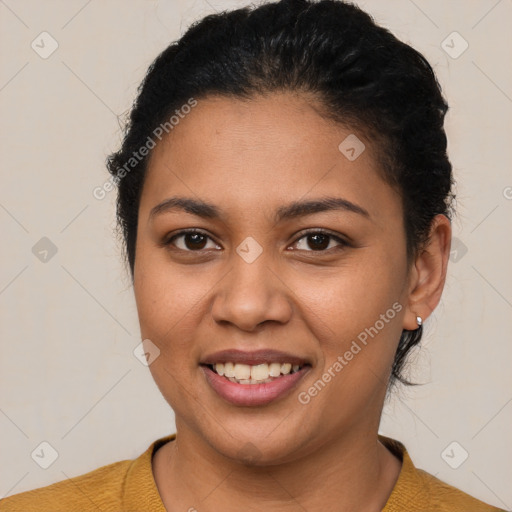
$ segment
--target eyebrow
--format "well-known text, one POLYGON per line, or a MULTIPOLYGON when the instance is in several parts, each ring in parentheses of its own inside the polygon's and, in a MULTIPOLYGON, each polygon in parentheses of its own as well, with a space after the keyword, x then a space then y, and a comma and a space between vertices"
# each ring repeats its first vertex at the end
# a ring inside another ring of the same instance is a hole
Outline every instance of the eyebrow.
MULTIPOLYGON (((326 211, 339 210, 351 212, 370 218, 370 215, 367 210, 345 199, 337 197, 326 197, 307 201, 295 201, 287 205, 281 206, 276 210, 274 218, 275 224, 286 220, 326 211)), ((199 199, 173 196, 163 201, 151 209, 149 216, 148 222, 158 216, 168 212, 179 210, 204 218, 211 219, 222 219, 225 217, 217 206, 199 199)))

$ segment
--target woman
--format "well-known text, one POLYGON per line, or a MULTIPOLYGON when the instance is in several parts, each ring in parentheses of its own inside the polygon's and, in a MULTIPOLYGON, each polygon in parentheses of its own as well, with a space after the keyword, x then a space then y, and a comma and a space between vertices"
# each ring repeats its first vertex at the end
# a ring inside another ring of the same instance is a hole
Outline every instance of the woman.
POLYGON ((377 434, 386 393, 400 380, 406 355, 422 338, 422 325, 439 303, 445 280, 451 238, 450 215, 452 177, 443 124, 447 106, 429 63, 416 51, 402 43, 355 6, 336 1, 284 0, 206 17, 159 55, 148 71, 133 108, 122 147, 108 159, 108 168, 118 188, 118 217, 133 282, 145 353, 154 380, 175 413, 177 433, 155 441, 138 459, 113 463, 82 476, 2 500, 0 510, 254 511, 490 511, 497 510, 415 468, 403 444, 377 434))

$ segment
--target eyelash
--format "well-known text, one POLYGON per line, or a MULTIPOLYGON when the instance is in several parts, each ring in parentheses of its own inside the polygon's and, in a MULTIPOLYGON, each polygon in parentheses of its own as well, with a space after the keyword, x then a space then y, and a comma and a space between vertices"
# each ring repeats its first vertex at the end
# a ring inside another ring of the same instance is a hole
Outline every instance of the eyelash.
MULTIPOLYGON (((304 231, 298 234, 298 238, 290 245, 294 245, 299 241, 309 235, 319 234, 327 236, 339 243, 338 249, 350 246, 350 244, 345 240, 324 229, 316 229, 312 230, 304 231)), ((188 234, 198 234, 206 237, 213 241, 213 239, 206 233, 197 229, 186 229, 188 230, 183 230, 175 234, 161 244, 167 247, 175 245, 172 243, 178 238, 188 234)), ((190 253, 200 253, 206 250, 205 249, 195 250, 184 249, 173 247, 177 250, 190 253)), ((329 249, 313 250, 307 250, 304 252, 319 253, 327 253, 334 248, 329 249)))

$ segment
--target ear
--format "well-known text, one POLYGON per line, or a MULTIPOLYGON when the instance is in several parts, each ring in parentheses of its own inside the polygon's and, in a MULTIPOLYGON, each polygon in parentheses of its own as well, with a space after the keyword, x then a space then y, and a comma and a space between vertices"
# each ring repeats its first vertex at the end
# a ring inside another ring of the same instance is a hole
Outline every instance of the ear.
POLYGON ((449 220, 445 215, 439 214, 432 221, 428 242, 417 255, 410 271, 410 276, 408 301, 404 318, 403 328, 409 330, 416 330, 418 325, 415 317, 420 316, 424 322, 439 303, 445 282, 451 242, 451 225, 449 220))

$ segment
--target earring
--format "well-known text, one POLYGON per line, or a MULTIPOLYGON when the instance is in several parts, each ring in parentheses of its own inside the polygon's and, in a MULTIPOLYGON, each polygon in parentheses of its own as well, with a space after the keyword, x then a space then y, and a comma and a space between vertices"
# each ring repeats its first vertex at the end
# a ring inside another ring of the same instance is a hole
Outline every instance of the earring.
POLYGON ((418 328, 422 326, 423 321, 421 317, 419 316, 417 316, 416 319, 418 327, 418 328))

